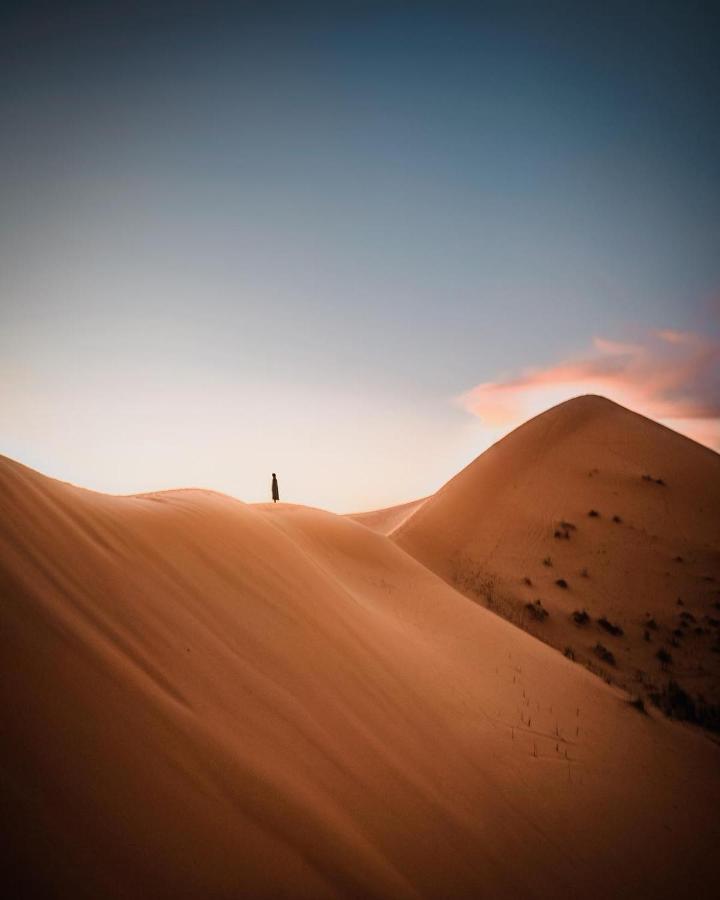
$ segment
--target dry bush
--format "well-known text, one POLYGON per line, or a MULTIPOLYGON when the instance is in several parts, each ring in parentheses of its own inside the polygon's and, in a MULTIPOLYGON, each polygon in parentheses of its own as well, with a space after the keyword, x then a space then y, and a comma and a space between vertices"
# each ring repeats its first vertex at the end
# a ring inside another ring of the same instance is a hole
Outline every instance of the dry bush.
POLYGON ((609 621, 606 616, 602 616, 597 620, 599 625, 610 634, 614 636, 620 636, 624 634, 624 630, 620 626, 609 621))
POLYGON ((603 661, 611 665, 616 665, 616 661, 613 653, 602 644, 598 642, 595 646, 594 649, 595 654, 603 661))
POLYGON ((548 611, 544 608, 540 599, 536 599, 533 604, 529 602, 525 604, 525 608, 532 618, 540 622, 544 621, 549 615, 548 611))

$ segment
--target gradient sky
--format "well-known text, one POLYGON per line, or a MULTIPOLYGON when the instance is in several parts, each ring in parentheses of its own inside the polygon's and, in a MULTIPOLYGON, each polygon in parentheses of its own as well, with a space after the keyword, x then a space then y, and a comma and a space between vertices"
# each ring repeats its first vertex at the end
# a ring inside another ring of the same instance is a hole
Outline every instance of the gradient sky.
POLYGON ((282 498, 345 512, 387 505, 428 494, 523 418, 576 393, 600 392, 720 448, 720 28, 707 3, 225 3, 193 4, 87 3, 5 5, 0 33, 0 451, 48 474, 97 489, 122 493, 182 486, 209 486, 249 501, 267 499, 270 471, 279 472, 282 498))

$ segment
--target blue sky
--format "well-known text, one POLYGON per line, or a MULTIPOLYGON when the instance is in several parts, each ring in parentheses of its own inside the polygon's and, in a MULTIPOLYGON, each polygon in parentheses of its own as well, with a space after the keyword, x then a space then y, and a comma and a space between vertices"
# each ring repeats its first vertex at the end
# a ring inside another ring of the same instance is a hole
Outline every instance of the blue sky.
MULTIPOLYGON (((652 336, 662 330, 705 338, 697 392, 716 386, 720 280, 720 148, 718 24, 701 4, 512 4, 339 2, 296 4, 141 4, 22 5, 7 14, 2 40, 0 172, 0 368, 1 451, 51 474, 99 489, 125 492, 196 483, 254 501, 267 496, 269 471, 278 471, 288 499, 346 511, 403 501, 435 489, 500 434, 478 405, 458 401, 477 385, 500 384, 530 370, 560 372, 563 362, 597 353, 597 337, 643 347, 643 366, 627 363, 628 381, 663 367, 663 352, 652 336)), ((679 428, 697 385, 688 378, 680 417, 661 407, 679 428)), ((707 403, 684 430, 717 419, 707 403)), ((660 410, 664 397, 637 399, 640 411, 660 410)))

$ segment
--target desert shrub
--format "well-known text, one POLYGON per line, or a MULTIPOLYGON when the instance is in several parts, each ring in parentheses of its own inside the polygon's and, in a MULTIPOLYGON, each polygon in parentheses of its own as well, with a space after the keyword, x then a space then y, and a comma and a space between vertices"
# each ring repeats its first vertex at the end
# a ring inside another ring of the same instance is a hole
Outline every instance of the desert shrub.
POLYGON ((551 557, 545 557, 542 562, 544 566, 548 567, 552 567, 553 563, 551 557))
POLYGON ((529 577, 525 576, 523 579, 523 583, 528 586, 532 586, 532 581, 529 577))
POLYGON ((705 628, 701 626, 696 626, 693 630, 696 635, 703 635, 709 633, 709 629, 705 628))
POLYGON ((685 635, 681 628, 677 628, 673 630, 672 634, 677 638, 681 638, 685 635))
POLYGON ((646 628, 650 629, 651 630, 657 630, 658 628, 657 622, 652 618, 650 618, 646 620, 645 624, 646 628))
POLYGON ((576 531, 576 526, 572 523, 563 519, 560 523, 561 528, 567 531, 576 531))
POLYGON ((564 656, 574 661, 575 661, 575 653, 572 647, 566 646, 564 649, 564 656))
POLYGON ((629 705, 636 709, 640 712, 646 714, 646 710, 645 706, 644 701, 641 696, 637 696, 629 701, 629 705))
POLYGON ((589 622, 590 618, 589 614, 584 610, 575 610, 572 614, 572 619, 575 624, 579 626, 583 626, 589 622))
POLYGON ((650 631, 647 629, 645 629, 643 635, 644 639, 646 642, 650 642, 651 638, 650 631))
POLYGON ((587 568, 583 568, 580 572, 580 576, 584 578, 588 578, 590 577, 587 568))
POLYGON ((656 654, 656 658, 660 661, 662 669, 666 669, 672 662, 672 657, 669 651, 664 648, 660 648, 656 654))
POLYGON ((594 653, 603 661, 614 666, 616 661, 613 653, 602 644, 598 642, 594 648, 594 653))
POLYGON ((679 555, 675 557, 672 560, 678 563, 682 563, 684 562, 684 558, 681 556, 679 555))
POLYGON ((496 609, 497 603, 495 585, 495 579, 475 567, 475 563, 468 556, 465 560, 460 560, 455 571, 452 576, 454 582, 463 593, 485 601, 489 608, 496 609))
POLYGON ((685 691, 679 683, 671 679, 665 687, 650 694, 650 698, 667 716, 699 725, 713 731, 720 731, 720 705, 707 703, 700 694, 695 700, 685 691))
POLYGON ((665 486, 665 481, 661 478, 656 478, 648 474, 645 474, 641 476, 643 480, 652 483, 662 486, 665 486))
POLYGON ((680 646, 680 642, 678 638, 674 636, 670 638, 670 645, 675 648, 679 648, 680 646))
POLYGON ((709 704, 703 701, 696 702, 696 716, 695 723, 709 730, 716 732, 720 731, 720 704, 709 704))
POLYGON ((532 618, 541 622, 545 620, 549 615, 548 611, 544 608, 540 599, 536 599, 533 604, 529 602, 525 604, 525 608, 532 618))
POLYGON ((695 623, 696 619, 694 615, 688 611, 684 609, 679 615, 681 619, 687 622, 695 623))
POLYGON ((558 529, 554 530, 554 537, 557 539, 562 539, 569 540, 570 536, 569 532, 558 529))
POLYGON ((651 700, 668 715, 679 719, 693 721, 695 717, 695 705, 689 694, 675 681, 671 679, 665 688, 651 694, 651 700))
POLYGON ((720 620, 714 617, 706 615, 704 619, 710 626, 715 627, 720 627, 720 620))
POLYGON ((569 587, 567 582, 564 578, 560 578, 555 581, 556 585, 561 588, 566 589, 569 587))
POLYGON ((620 626, 609 621, 606 616, 602 616, 597 620, 599 625, 606 631, 614 636, 619 636, 624 634, 623 630, 620 626))
POLYGON ((595 509, 591 509, 590 511, 589 509, 588 516, 591 517, 599 517, 600 515, 599 511, 595 509))
POLYGON ((612 519, 613 523, 620 524, 621 524, 623 520, 622 519, 619 515, 613 515, 612 519))

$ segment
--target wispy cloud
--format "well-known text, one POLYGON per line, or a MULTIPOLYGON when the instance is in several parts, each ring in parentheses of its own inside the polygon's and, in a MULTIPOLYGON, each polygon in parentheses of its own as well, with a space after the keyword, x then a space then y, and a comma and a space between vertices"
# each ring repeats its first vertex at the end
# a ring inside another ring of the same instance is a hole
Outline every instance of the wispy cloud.
POLYGON ((720 449, 720 339, 699 334, 665 329, 647 333, 637 342, 627 343, 596 337, 585 354, 542 368, 526 370, 515 376, 476 385, 459 398, 461 404, 493 430, 505 431, 550 406, 577 395, 591 393, 604 395, 634 410, 657 420, 709 446, 720 449))

